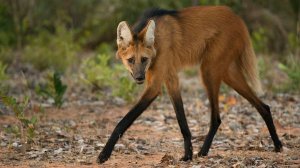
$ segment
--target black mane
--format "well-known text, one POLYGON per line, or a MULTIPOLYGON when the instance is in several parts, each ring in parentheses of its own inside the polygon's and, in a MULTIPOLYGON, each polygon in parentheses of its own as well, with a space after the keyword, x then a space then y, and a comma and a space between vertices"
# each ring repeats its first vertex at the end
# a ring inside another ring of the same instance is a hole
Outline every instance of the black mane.
POLYGON ((166 15, 176 16, 178 13, 178 11, 174 10, 167 10, 155 8, 151 9, 149 9, 145 11, 133 28, 133 32, 135 35, 139 33, 139 32, 143 30, 143 29, 147 24, 149 19, 154 17, 158 17, 166 15))

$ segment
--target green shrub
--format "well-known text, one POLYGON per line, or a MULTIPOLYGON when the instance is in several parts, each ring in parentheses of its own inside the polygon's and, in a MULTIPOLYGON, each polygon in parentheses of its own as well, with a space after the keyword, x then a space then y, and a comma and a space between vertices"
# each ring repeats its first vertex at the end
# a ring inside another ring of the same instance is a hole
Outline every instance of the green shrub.
POLYGON ((54 101, 54 105, 59 108, 63 105, 64 101, 63 97, 66 91, 67 87, 67 85, 64 85, 61 80, 61 75, 58 73, 57 72, 53 73, 53 76, 51 76, 49 74, 48 81, 48 82, 45 87, 41 87, 37 89, 38 93, 48 98, 52 98, 54 101))
POLYGON ((131 100, 132 102, 135 98, 134 94, 135 95, 136 95, 139 88, 138 87, 132 80, 128 78, 128 74, 127 70, 125 70, 124 66, 120 64, 118 64, 114 66, 114 75, 116 75, 114 80, 113 87, 113 95, 116 96, 120 97, 130 102, 131 100))
POLYGON ((99 53, 105 54, 108 55, 113 55, 113 51, 114 52, 112 47, 113 46, 107 43, 102 43, 98 46, 100 47, 97 47, 96 52, 99 53))
POLYGON ((38 36, 33 37, 29 40, 29 44, 25 47, 24 51, 23 60, 26 62, 32 64, 36 68, 40 70, 44 70, 49 68, 62 72, 72 64, 76 58, 76 54, 78 50, 79 46, 73 42, 73 33, 65 28, 63 27, 56 27, 56 33, 52 34, 46 31, 41 31, 38 36))
POLYGON ((110 56, 104 54, 100 54, 95 57, 89 58, 83 61, 82 68, 81 68, 84 75, 84 77, 85 81, 93 85, 93 87, 101 89, 112 86, 113 81, 112 77, 113 73, 113 69, 112 68, 109 64, 110 60, 110 56))
POLYGON ((293 33, 289 33, 288 36, 289 48, 292 52, 297 50, 298 49, 299 51, 300 42, 299 37, 298 39, 297 34, 293 33))
POLYGON ((9 96, 7 96, 0 94, 0 100, 3 104, 9 108, 14 112, 15 116, 19 121, 20 123, 19 127, 12 127, 12 133, 15 133, 17 136, 20 135, 22 140, 26 140, 22 143, 25 143, 25 141, 29 142, 33 142, 33 139, 35 135, 35 129, 37 122, 37 118, 36 116, 28 117, 25 116, 25 112, 27 109, 29 105, 29 97, 26 96, 21 102, 16 102, 18 101, 14 98, 9 96), (25 132, 26 130, 26 134, 25 136, 25 132), (24 139, 26 138, 27 140, 24 139))
POLYGON ((198 70, 194 68, 189 68, 187 69, 186 69, 183 71, 186 76, 189 77, 194 77, 198 75, 198 70))
POLYGON ((262 79, 266 77, 267 73, 271 68, 270 68, 268 63, 267 62, 265 57, 261 56, 257 58, 258 62, 258 67, 259 75, 260 79, 262 79))
POLYGON ((260 28, 256 30, 257 31, 252 32, 251 37, 252 43, 255 51, 258 52, 266 52, 268 47, 267 48, 268 40, 266 33, 266 30, 264 28, 260 28))
POLYGON ((6 70, 7 66, 0 61, 0 82, 5 80, 8 79, 8 75, 7 77, 6 70))
POLYGON ((127 101, 132 101, 137 91, 137 87, 128 77, 128 73, 125 69, 123 65, 117 64, 112 64, 111 58, 113 57, 106 54, 100 54, 94 57, 86 59, 83 63, 81 69, 83 76, 84 81, 96 88, 102 91, 111 91, 112 95, 120 97, 127 101))
POLYGON ((281 63, 277 66, 282 70, 288 75, 289 79, 286 83, 281 89, 284 91, 293 91, 300 92, 300 68, 299 64, 300 60, 298 58, 298 60, 294 57, 290 57, 287 62, 286 64, 281 63))
POLYGON ((12 9, 5 5, 3 5, 3 2, 0 2, 0 26, 0 46, 9 46, 15 43, 16 42, 16 38, 15 33, 14 23, 11 16, 10 15, 10 10, 12 9))
POLYGON ((0 62, 7 64, 11 64, 13 61, 14 56, 13 53, 12 48, 3 46, 0 46, 0 62))

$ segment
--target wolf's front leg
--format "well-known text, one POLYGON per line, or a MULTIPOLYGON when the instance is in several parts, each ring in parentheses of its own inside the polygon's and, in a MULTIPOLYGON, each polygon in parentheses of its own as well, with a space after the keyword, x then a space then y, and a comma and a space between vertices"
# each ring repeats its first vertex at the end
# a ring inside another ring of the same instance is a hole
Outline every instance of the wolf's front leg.
POLYGON ((183 157, 179 160, 185 161, 192 160, 193 153, 192 150, 191 135, 187 122, 185 115, 183 104, 179 87, 179 83, 178 78, 176 74, 172 74, 174 75, 170 75, 170 76, 166 82, 167 89, 174 108, 179 126, 184 139, 184 143, 185 153, 183 157))
POLYGON ((98 157, 97 162, 101 164, 108 160, 111 154, 113 149, 119 138, 121 138, 124 133, 131 125, 142 113, 155 99, 158 95, 159 92, 155 89, 151 88, 147 88, 146 90, 138 102, 125 116, 118 124, 114 130, 108 141, 98 157))

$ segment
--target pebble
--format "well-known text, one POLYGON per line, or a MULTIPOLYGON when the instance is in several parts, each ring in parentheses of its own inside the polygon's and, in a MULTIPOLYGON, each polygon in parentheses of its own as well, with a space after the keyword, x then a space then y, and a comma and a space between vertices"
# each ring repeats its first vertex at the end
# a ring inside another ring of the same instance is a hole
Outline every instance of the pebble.
POLYGON ((76 126, 76 122, 72 120, 69 121, 69 125, 71 128, 75 128, 76 126))
POLYGON ((125 149, 125 145, 121 144, 116 144, 115 146, 115 150, 120 150, 125 149))
POLYGON ((119 97, 117 97, 113 99, 113 102, 118 105, 121 106, 121 105, 125 105, 126 103, 127 102, 123 99, 119 97))
POLYGON ((199 165, 193 165, 192 168, 201 168, 201 166, 199 165))
POLYGON ((79 139, 78 142, 79 144, 83 144, 84 142, 84 140, 83 139, 79 139))
POLYGON ((12 146, 16 148, 18 147, 18 143, 17 142, 13 142, 15 143, 12 143, 12 146))
POLYGON ((60 148, 56 150, 54 150, 54 155, 56 155, 60 154, 63 150, 64 149, 60 148))
POLYGON ((0 146, 3 147, 7 146, 7 143, 3 142, 1 142, 0 146))

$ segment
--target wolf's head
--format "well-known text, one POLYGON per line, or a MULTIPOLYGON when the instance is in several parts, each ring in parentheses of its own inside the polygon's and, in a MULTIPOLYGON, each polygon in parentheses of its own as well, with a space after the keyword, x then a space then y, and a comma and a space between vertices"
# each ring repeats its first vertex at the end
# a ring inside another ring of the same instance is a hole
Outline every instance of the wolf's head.
POLYGON ((156 53, 154 46, 155 34, 154 36, 155 28, 155 22, 152 20, 150 20, 144 29, 135 35, 131 29, 125 21, 120 22, 117 29, 117 40, 118 50, 116 54, 117 58, 120 58, 127 69, 131 74, 134 79, 138 84, 142 84, 145 79, 145 74, 150 66, 153 58, 155 57, 156 53))

